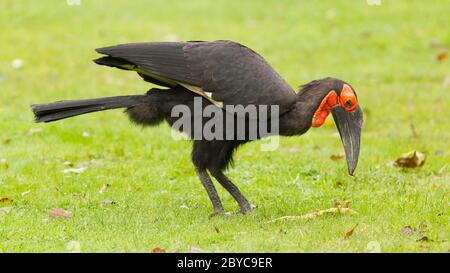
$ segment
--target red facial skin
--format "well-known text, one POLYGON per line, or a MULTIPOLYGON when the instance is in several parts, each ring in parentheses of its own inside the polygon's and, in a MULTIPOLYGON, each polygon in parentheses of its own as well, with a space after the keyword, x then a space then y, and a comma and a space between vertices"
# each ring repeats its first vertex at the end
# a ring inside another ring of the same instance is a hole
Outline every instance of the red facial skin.
POLYGON ((349 112, 354 111, 357 107, 358 103, 355 94, 349 85, 344 84, 339 96, 337 94, 335 90, 331 90, 325 97, 322 101, 315 113, 312 120, 312 127, 318 127, 322 126, 331 111, 334 106, 338 105, 344 108, 345 111, 349 112))

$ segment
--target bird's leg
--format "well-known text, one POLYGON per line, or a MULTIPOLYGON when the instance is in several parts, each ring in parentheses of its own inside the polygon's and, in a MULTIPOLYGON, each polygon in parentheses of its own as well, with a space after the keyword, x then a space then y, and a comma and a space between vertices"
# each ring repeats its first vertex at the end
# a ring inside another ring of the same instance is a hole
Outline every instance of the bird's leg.
POLYGON ((231 181, 223 172, 219 170, 220 171, 213 170, 215 171, 211 171, 211 173, 217 180, 233 197, 237 202, 240 207, 240 211, 243 213, 246 213, 257 207, 255 206, 250 204, 247 199, 243 196, 238 187, 234 184, 231 181))
POLYGON ((225 213, 223 206, 216 190, 206 170, 196 167, 195 169, 198 176, 201 181, 202 184, 206 190, 211 201, 213 205, 213 212, 212 216, 225 213))

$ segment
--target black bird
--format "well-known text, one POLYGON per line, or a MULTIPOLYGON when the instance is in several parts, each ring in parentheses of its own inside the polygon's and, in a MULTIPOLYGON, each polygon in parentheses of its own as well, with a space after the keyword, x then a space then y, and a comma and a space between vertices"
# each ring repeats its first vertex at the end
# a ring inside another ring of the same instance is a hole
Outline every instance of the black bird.
POLYGON ((50 122, 82 114, 116 108, 126 108, 126 112, 133 122, 144 125, 156 125, 165 120, 172 126, 180 119, 173 114, 174 107, 181 106, 195 113, 196 101, 202 101, 201 110, 211 107, 236 121, 244 120, 246 125, 243 138, 236 129, 236 123, 229 126, 225 123, 215 123, 217 127, 224 125, 216 137, 212 139, 201 135, 196 137, 196 127, 205 125, 213 117, 198 113, 184 118, 184 125, 177 129, 188 134, 193 140, 192 160, 197 174, 208 194, 213 206, 213 214, 225 213, 222 204, 208 172, 232 195, 239 205, 241 213, 246 213, 254 208, 242 194, 238 188, 223 172, 232 160, 233 153, 237 147, 249 141, 269 135, 278 134, 284 136, 302 135, 312 127, 320 127, 331 111, 344 145, 349 175, 353 175, 358 161, 361 129, 363 118, 354 89, 346 82, 330 77, 313 81, 303 86, 297 95, 284 79, 256 52, 240 44, 230 41, 217 41, 211 42, 193 41, 191 42, 157 42, 124 44, 96 49, 103 56, 93 61, 98 64, 136 72, 146 81, 166 88, 152 88, 146 94, 67 101, 32 105, 36 122, 50 122), (278 113, 252 117, 246 113, 228 111, 228 106, 239 106, 246 107, 254 105, 260 109, 262 105, 278 107, 278 113), (278 125, 278 129, 266 134, 260 134, 261 124, 271 127, 275 126, 274 119, 278 125), (256 128, 249 129, 247 125, 253 120, 262 121, 256 128), (231 138, 224 136, 231 131, 231 138), (256 131, 256 137, 250 137, 256 131))

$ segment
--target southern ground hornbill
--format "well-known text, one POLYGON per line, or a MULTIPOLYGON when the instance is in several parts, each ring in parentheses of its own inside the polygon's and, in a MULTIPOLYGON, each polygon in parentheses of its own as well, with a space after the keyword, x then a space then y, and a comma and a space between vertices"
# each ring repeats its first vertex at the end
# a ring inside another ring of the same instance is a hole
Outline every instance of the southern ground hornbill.
POLYGON ((230 41, 196 42, 160 42, 124 44, 96 49, 97 52, 106 55, 95 60, 97 64, 135 71, 146 81, 165 87, 160 89, 153 88, 143 95, 135 95, 55 102, 54 103, 31 105, 37 122, 49 122, 91 112, 124 107, 132 122, 144 125, 156 125, 165 120, 172 126, 181 118, 173 114, 174 108, 180 105, 195 113, 196 102, 201 101, 201 112, 211 107, 235 121, 245 120, 244 135, 240 134, 235 122, 231 126, 226 122, 214 123, 219 134, 213 138, 195 135, 196 127, 205 125, 215 116, 200 114, 200 123, 198 113, 184 118, 187 123, 177 129, 186 133, 193 141, 192 160, 197 174, 208 194, 213 206, 213 214, 223 214, 224 210, 220 199, 209 175, 210 174, 231 194, 240 206, 240 211, 244 213, 254 208, 223 172, 232 160, 233 151, 243 143, 269 135, 291 136, 304 134, 310 127, 320 127, 331 111, 340 134, 346 155, 349 174, 353 174, 358 161, 362 118, 362 112, 359 106, 355 92, 349 84, 336 78, 326 78, 313 81, 303 86, 297 95, 285 81, 259 54, 240 44, 230 41), (265 106, 276 107, 277 111, 264 115, 258 114, 252 117, 245 112, 229 111, 227 106, 258 107, 265 106), (261 124, 279 129, 266 134, 260 134, 261 124), (252 121, 258 121, 256 128, 248 126, 252 121))

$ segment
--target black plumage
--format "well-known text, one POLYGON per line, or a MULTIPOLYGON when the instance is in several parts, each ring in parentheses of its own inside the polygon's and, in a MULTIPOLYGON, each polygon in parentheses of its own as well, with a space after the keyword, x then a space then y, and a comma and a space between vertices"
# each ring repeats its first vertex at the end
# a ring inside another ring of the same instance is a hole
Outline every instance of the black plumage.
MULTIPOLYGON (((95 60, 97 64, 135 71, 146 81, 165 87, 164 89, 153 88, 143 95, 137 95, 58 102, 31 106, 38 122, 49 122, 91 112, 117 108, 125 108, 128 115, 133 122, 149 126, 165 121, 172 126, 178 119, 172 116, 172 111, 176 105, 184 105, 194 112, 195 99, 201 99, 203 110, 212 104, 219 108, 227 116, 235 121, 232 127, 236 129, 236 122, 242 119, 249 123, 249 116, 227 112, 226 106, 251 105, 258 107, 266 105, 279 107, 279 132, 269 132, 262 136, 257 129, 257 139, 276 133, 288 136, 303 134, 311 127, 313 118, 323 100, 333 90, 339 95, 346 83, 338 79, 330 78, 313 81, 303 87, 297 95, 286 82, 261 56, 245 46, 229 41, 217 41, 215 42, 170 42, 136 43, 100 48, 96 52, 106 55, 95 60)), ((234 137, 228 140, 225 136, 231 129, 230 125, 224 123, 220 134, 223 138, 215 139, 195 139, 195 119, 199 119, 203 126, 211 119, 200 114, 189 117, 193 130, 179 128, 193 139, 192 159, 197 173, 213 204, 215 214, 224 212, 221 202, 207 171, 235 198, 244 213, 253 208, 239 190, 223 173, 232 160, 233 153, 238 146, 255 139, 250 137, 252 130, 245 128, 245 138, 238 138, 234 129, 234 137)), ((258 115, 258 120, 270 128, 272 120, 269 116, 263 118, 258 115)), ((356 123, 361 124, 362 118, 358 114, 356 123)), ((359 135, 352 141, 357 142, 359 151, 359 135)), ((360 113, 359 106, 355 112, 360 113)))

